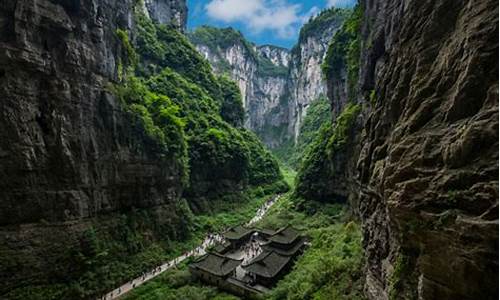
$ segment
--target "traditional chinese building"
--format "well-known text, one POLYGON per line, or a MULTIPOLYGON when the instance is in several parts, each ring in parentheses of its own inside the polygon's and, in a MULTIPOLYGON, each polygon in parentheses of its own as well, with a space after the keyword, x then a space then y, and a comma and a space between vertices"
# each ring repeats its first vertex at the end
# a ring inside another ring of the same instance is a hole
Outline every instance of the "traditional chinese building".
POLYGON ((269 235, 267 239, 269 241, 260 246, 266 251, 273 251, 281 255, 290 256, 294 258, 303 252, 302 251, 305 247, 306 239, 303 235, 302 237, 299 232, 290 226, 286 226, 269 235))
POLYGON ((214 285, 218 285, 224 282, 228 278, 234 275, 236 269, 243 261, 234 259, 215 253, 208 253, 200 258, 190 265, 190 270, 193 275, 199 279, 210 284, 214 285))
POLYGON ((255 231, 255 230, 247 228, 243 226, 239 225, 230 229, 223 233, 223 238, 231 244, 232 249, 237 249, 247 242, 248 242, 251 237, 255 231))
POLYGON ((213 251, 219 254, 223 255, 229 251, 232 247, 231 248, 231 243, 227 241, 223 241, 216 244, 215 245, 213 248, 213 251))
POLYGON ((231 293, 247 298, 251 298, 267 291, 289 272, 295 259, 303 250, 306 244, 306 238, 290 226, 285 227, 278 230, 260 229, 251 229, 241 226, 236 226, 223 233, 224 241, 216 245, 210 253, 202 257, 189 266, 193 275, 205 282, 216 286, 231 293), (249 248, 243 246, 251 240, 255 234, 254 246, 258 243, 262 252, 248 263, 243 264, 244 254, 249 248))
POLYGON ((291 256, 282 255, 274 251, 264 251, 253 260, 246 266, 242 266, 253 279, 255 284, 260 284, 264 286, 268 287, 272 286, 286 274, 290 269, 292 260, 291 256))

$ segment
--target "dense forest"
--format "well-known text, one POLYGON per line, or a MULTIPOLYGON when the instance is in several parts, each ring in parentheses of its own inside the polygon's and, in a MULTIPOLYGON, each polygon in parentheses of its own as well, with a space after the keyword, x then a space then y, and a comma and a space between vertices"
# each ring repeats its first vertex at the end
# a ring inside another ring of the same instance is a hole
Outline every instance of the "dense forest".
POLYGON ((41 299, 300 299, 498 299, 498 1, 434 1, 360 0, 351 8, 327 8, 303 23, 296 45, 290 49, 269 45, 256 45, 235 28, 218 28, 206 25, 188 31, 186 0, 94 0, 90 1, 16 0, 0 3, 0 129, 0 298, 10 300, 41 299), (223 260, 215 282, 196 275, 193 268, 211 255, 223 260), (268 250, 287 229, 296 231, 302 240, 291 255, 283 249, 268 250), (284 262, 276 273, 263 281, 245 268, 253 263, 272 270, 281 258, 284 262), (227 233, 246 226, 255 230, 242 245, 233 242, 227 233), (230 289, 220 281, 238 283, 246 292, 230 289), (241 261, 229 272, 219 275, 233 261, 241 261), (217 249, 227 244, 235 248, 227 253, 217 249), (277 259, 266 266, 266 256, 274 255, 277 259), (226 239, 215 243, 214 236, 226 239))

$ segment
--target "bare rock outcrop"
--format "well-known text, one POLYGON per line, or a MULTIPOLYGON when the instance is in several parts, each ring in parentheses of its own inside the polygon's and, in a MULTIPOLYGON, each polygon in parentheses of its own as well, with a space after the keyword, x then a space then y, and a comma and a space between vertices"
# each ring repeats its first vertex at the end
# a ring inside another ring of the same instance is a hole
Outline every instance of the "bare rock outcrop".
POLYGON ((159 148, 145 132, 143 127, 128 114, 109 90, 109 84, 118 81, 119 60, 127 54, 116 33, 117 29, 130 30, 134 27, 133 1, 105 0, 62 1, 58 0, 8 0, 0 3, 0 130, 0 250, 2 258, 0 262, 0 295, 23 284, 36 284, 49 279, 68 278, 76 272, 73 267, 65 269, 60 264, 78 244, 82 233, 92 228, 111 232, 123 225, 120 220, 136 208, 145 209, 158 228, 170 226, 172 236, 176 235, 174 225, 182 222, 175 210, 182 191, 180 167, 159 148), (106 221, 100 222, 102 215, 107 215, 106 221))
POLYGON ((363 49, 362 53, 360 87, 364 95, 373 94, 375 103, 372 111, 364 110, 368 113, 362 140, 362 149, 358 165, 359 179, 362 190, 359 208, 363 225, 366 256, 366 294, 371 299, 498 299, 498 10, 498 1, 492 0, 372 1, 364 0, 363 49))

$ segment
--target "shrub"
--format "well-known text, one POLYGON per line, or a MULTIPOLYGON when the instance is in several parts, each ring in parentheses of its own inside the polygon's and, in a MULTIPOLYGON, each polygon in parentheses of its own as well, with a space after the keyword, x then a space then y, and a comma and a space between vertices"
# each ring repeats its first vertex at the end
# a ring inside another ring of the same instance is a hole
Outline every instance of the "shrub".
POLYGON ((305 155, 298 172, 295 191, 296 195, 309 199, 315 199, 327 201, 332 197, 331 191, 331 183, 333 180, 333 170, 334 168, 332 159, 337 152, 342 150, 347 143, 352 134, 352 129, 355 122, 356 118, 360 111, 360 106, 350 103, 346 105, 343 111, 336 120, 335 125, 328 123, 324 123, 314 141, 305 151, 305 155))
POLYGON ((341 78, 344 69, 347 74, 348 98, 353 101, 356 94, 356 89, 359 76, 359 64, 361 43, 361 39, 360 35, 363 12, 362 6, 357 5, 346 20, 340 30, 334 36, 328 48, 326 56, 322 65, 322 71, 326 79, 329 81, 336 77, 341 78))

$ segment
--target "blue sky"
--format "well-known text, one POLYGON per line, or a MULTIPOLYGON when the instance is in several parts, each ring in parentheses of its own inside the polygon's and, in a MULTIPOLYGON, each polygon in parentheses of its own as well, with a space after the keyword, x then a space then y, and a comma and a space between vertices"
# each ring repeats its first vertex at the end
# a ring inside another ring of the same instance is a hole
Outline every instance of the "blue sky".
POLYGON ((296 43, 301 25, 308 20, 310 16, 316 14, 323 9, 333 6, 340 7, 351 7, 355 4, 356 0, 256 0, 187 0, 189 8, 189 13, 188 26, 190 30, 201 25, 209 25, 219 27, 226 27, 230 26, 239 30, 244 34, 247 39, 258 44, 270 44, 290 48, 296 43))

